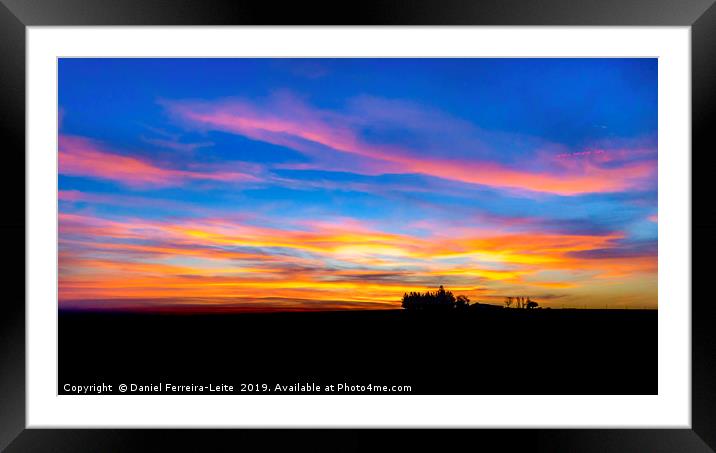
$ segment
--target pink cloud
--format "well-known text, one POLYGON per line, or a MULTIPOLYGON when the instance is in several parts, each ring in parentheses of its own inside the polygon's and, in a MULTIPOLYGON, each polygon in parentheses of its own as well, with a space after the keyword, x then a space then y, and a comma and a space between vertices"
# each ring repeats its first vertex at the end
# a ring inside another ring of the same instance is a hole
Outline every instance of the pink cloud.
POLYGON ((134 188, 178 186, 190 181, 196 180, 230 182, 245 182, 258 181, 256 177, 245 172, 220 170, 207 168, 199 170, 184 170, 161 167, 147 160, 138 157, 121 155, 104 149, 96 142, 86 138, 74 136, 61 135, 59 139, 59 173, 65 175, 89 177, 117 182, 134 188))
MULTIPOLYGON (((603 167, 599 162, 589 161, 559 165, 550 170, 527 170, 484 159, 444 158, 420 155, 402 146, 366 142, 359 136, 359 126, 366 120, 334 112, 311 108, 295 98, 284 96, 271 101, 264 107, 237 99, 215 102, 165 102, 170 112, 192 126, 207 130, 219 130, 294 149, 314 159, 311 163, 295 164, 283 167, 295 169, 327 169, 373 175, 391 173, 417 173, 472 184, 566 195, 628 190, 655 173, 656 161, 639 161, 616 167, 603 167), (354 158, 346 162, 336 162, 336 155, 354 158)), ((429 117, 403 105, 397 105, 398 111, 405 112, 405 117, 414 119, 425 127, 429 127, 429 117)), ((462 130, 467 127, 462 121, 453 127, 462 130)), ((383 113, 392 121, 396 121, 393 113, 383 113)), ((482 147, 476 141, 473 146, 482 147)))

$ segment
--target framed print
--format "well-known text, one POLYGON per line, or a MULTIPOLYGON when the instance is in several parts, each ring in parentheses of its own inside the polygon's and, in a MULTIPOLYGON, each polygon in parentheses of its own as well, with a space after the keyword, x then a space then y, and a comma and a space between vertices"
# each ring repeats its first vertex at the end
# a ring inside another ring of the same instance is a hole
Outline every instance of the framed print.
MULTIPOLYGON (((379 441, 368 428, 480 428, 458 432, 450 441, 501 442, 507 449, 582 450, 710 451, 716 443, 714 416, 712 305, 695 291, 692 240, 702 236, 696 256, 710 252, 711 210, 691 208, 709 189, 695 185, 692 170, 709 171, 706 161, 693 167, 694 148, 709 149, 716 11, 710 2, 602 5, 551 2, 536 12, 532 3, 461 5, 455 4, 367 5, 352 15, 310 15, 313 7, 275 11, 254 4, 202 5, 178 2, 170 13, 156 4, 5 3, 2 48, 8 70, 3 89, 10 168, 25 168, 23 182, 7 177, 7 235, 25 236, 24 269, 13 265, 7 280, 23 292, 8 299, 4 321, 2 446, 10 451, 163 448, 168 433, 190 451, 208 443, 264 442, 268 433, 225 430, 229 428, 280 428, 287 444, 326 448, 354 450, 379 441), (332 428, 314 435, 293 428, 332 428), (24 185, 24 204, 11 195, 24 185)), ((422 445, 446 445, 418 431, 389 433, 384 442, 402 445, 404 435, 422 445)), ((10 250, 21 256, 19 240, 8 240, 10 250)))

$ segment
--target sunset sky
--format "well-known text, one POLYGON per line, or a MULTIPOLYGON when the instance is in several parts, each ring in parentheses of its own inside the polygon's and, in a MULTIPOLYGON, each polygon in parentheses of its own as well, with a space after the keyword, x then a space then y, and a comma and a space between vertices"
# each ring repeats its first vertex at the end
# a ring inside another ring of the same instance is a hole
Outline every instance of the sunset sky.
POLYGON ((60 59, 59 64, 59 300, 62 308, 173 308, 314 309, 399 307, 403 292, 444 286, 477 302, 501 304, 505 296, 527 296, 549 307, 657 307, 657 59, 60 59))

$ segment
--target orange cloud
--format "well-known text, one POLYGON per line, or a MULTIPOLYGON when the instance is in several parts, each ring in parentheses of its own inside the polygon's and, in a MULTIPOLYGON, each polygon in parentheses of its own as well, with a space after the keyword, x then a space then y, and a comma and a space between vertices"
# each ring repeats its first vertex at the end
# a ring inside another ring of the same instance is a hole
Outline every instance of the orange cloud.
POLYGON ((572 235, 531 232, 508 234, 463 231, 459 235, 438 231, 423 237, 383 232, 356 221, 316 222, 301 221, 297 226, 278 229, 212 218, 189 219, 166 222, 142 220, 111 220, 85 215, 62 213, 60 217, 60 299, 67 301, 115 298, 129 299, 178 298, 254 299, 259 295, 287 300, 343 301, 347 303, 381 303, 397 305, 403 292, 433 286, 445 282, 455 291, 467 294, 498 295, 510 288, 537 291, 541 288, 556 290, 615 279, 625 279, 656 272, 656 256, 587 258, 573 252, 608 249, 624 236, 618 233, 603 235, 572 235), (545 269, 572 275, 560 281, 530 278, 545 269))

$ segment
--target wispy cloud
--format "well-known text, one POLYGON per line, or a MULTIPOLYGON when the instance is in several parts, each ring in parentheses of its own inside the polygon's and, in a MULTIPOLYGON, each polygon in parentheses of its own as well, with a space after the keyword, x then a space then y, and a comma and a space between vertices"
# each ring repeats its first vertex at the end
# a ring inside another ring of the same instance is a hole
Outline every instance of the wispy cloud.
MULTIPOLYGON (((561 162, 531 162, 510 166, 485 158, 487 145, 478 139, 479 131, 465 132, 471 127, 463 121, 440 115, 431 116, 415 106, 381 100, 359 103, 362 107, 356 112, 338 112, 314 108, 291 96, 283 95, 260 104, 238 99, 210 102, 188 101, 165 101, 164 106, 174 115, 189 125, 202 129, 228 132, 297 150, 312 158, 312 162, 287 166, 296 169, 337 169, 336 152, 348 158, 338 169, 346 169, 363 174, 415 173, 485 186, 569 195, 628 190, 654 175, 656 168, 654 160, 632 162, 619 166, 604 166, 599 159, 572 161, 567 165, 561 162), (468 148, 461 153, 434 152, 421 154, 419 149, 364 138, 359 131, 371 124, 389 125, 400 117, 403 121, 401 127, 411 133, 428 128, 442 134, 458 130, 463 140, 456 140, 456 145, 468 148), (446 154, 459 157, 434 157, 446 154)), ((498 155, 501 150, 490 150, 498 155)))
POLYGON ((124 155, 105 149, 101 144, 89 139, 75 136, 61 135, 59 139, 59 173, 64 175, 88 177, 116 182, 133 188, 149 188, 178 186, 190 181, 251 182, 258 180, 255 176, 245 172, 227 170, 215 168, 179 169, 160 166, 148 160, 135 156, 124 155))
POLYGON ((655 250, 641 249, 639 254, 618 252, 623 235, 616 233, 605 235, 566 235, 537 232, 503 235, 487 232, 434 231, 427 237, 419 237, 376 230, 364 223, 349 219, 314 223, 304 220, 280 229, 210 218, 151 221, 139 219, 108 219, 78 214, 60 214, 60 266, 61 300, 113 298, 198 297, 259 297, 268 293, 273 297, 395 303, 402 293, 416 287, 423 288, 445 283, 468 294, 500 294, 500 285, 507 284, 537 291, 541 288, 567 288, 578 282, 602 277, 654 271, 655 250), (574 280, 535 280, 532 276, 549 269, 573 275, 574 280))
POLYGON ((160 148, 164 148, 176 151, 185 152, 192 152, 198 149, 212 146, 213 142, 182 142, 177 140, 173 140, 158 138, 143 137, 143 140, 147 143, 160 148))

